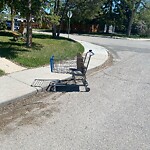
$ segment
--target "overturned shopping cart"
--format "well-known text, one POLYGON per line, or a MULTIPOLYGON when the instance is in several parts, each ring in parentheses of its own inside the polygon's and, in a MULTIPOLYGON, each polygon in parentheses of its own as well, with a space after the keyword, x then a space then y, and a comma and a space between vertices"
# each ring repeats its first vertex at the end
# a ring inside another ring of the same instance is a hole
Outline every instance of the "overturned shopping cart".
POLYGON ((91 49, 85 55, 85 56, 80 55, 82 54, 77 54, 76 58, 74 60, 64 61, 59 60, 59 62, 53 55, 50 59, 50 66, 51 72, 60 73, 64 73, 71 74, 71 78, 70 78, 63 80, 56 80, 50 81, 50 82, 46 90, 49 91, 54 91, 52 92, 61 91, 70 91, 70 89, 73 89, 74 91, 78 91, 80 86, 84 86, 86 92, 90 91, 90 89, 88 86, 88 84, 86 76, 87 70, 90 62, 91 56, 95 55, 94 54, 91 49))

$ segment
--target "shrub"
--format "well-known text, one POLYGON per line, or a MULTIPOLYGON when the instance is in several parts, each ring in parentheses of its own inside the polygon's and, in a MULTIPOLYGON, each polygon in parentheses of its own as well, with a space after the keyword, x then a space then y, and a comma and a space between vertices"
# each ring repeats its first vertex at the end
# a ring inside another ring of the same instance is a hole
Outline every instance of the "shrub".
POLYGON ((5 30, 6 28, 6 22, 4 21, 0 21, 0 30, 5 30))
POLYGON ((142 36, 146 36, 147 34, 148 29, 147 24, 143 21, 142 20, 138 22, 137 25, 137 30, 139 35, 142 36))

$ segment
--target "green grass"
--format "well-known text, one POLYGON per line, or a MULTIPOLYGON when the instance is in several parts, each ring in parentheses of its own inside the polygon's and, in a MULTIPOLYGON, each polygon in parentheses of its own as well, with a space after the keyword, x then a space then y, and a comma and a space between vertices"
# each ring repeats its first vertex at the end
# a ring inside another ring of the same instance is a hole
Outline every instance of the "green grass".
POLYGON ((21 41, 17 41, 17 42, 10 40, 13 38, 10 36, 0 36, 0 57, 4 57, 17 63, 23 66, 28 67, 37 67, 49 64, 49 58, 53 55, 62 59, 73 58, 79 51, 79 53, 83 53, 84 49, 82 45, 79 43, 65 38, 53 39, 52 36, 48 35, 38 34, 34 34, 33 37, 33 44, 32 48, 26 48, 25 43, 21 41))
POLYGON ((0 71, 0 76, 5 75, 5 72, 1 70, 0 71))

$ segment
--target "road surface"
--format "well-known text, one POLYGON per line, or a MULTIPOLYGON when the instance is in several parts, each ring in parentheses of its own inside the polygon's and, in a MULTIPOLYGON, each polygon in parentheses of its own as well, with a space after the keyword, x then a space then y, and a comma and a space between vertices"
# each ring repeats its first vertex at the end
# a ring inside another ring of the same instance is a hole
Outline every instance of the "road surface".
POLYGON ((61 150, 139 150, 150 150, 150 41, 131 40, 106 38, 90 36, 91 37, 72 35, 75 39, 86 41, 106 47, 112 54, 114 58, 113 64, 105 69, 94 72, 88 76, 89 85, 91 89, 90 93, 84 92, 60 93, 40 96, 36 96, 22 104, 18 104, 15 106, 9 106, 9 111, 4 109, 0 119, 5 123, 1 126, 0 139, 0 144, 1 150, 61 150))

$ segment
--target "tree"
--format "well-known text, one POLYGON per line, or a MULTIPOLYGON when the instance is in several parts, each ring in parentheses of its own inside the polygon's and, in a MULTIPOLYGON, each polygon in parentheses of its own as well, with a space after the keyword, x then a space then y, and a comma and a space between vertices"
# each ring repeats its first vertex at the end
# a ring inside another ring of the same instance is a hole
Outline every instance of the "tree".
POLYGON ((103 4, 104 0, 85 0, 87 1, 83 0, 70 0, 68 6, 68 10, 72 10, 72 11, 74 15, 73 14, 73 19, 79 22, 82 22, 83 20, 90 19, 88 20, 95 18, 95 16, 97 16, 100 10, 100 8, 103 4))
POLYGON ((60 0, 55 0, 54 3, 54 8, 52 16, 53 15, 52 29, 52 33, 54 38, 56 37, 57 29, 57 25, 59 25, 59 18, 60 4, 60 0), (57 22, 57 20, 58 20, 58 21, 57 22), (56 21, 56 22, 55 23, 55 21, 56 21))
POLYGON ((15 4, 16 1, 14 0, 8 0, 7 3, 9 7, 10 5, 11 11, 11 30, 14 31, 14 25, 15 23, 14 18, 16 13, 15 4))
MULTIPOLYGON (((124 29, 125 27, 127 31, 127 35, 130 35, 131 33, 131 29, 135 15, 142 1, 143 0, 106 0, 103 5, 102 10, 103 14, 104 22, 109 25, 115 24, 119 26, 120 23, 120 27, 121 29, 124 25, 124 29)), ((107 30, 106 32, 108 32, 108 27, 107 30)))
MULTIPOLYGON (((89 31, 91 26, 90 25, 96 22, 97 22, 98 25, 99 19, 98 21, 100 11, 101 11, 100 9, 103 4, 104 0, 74 0, 69 0, 68 7, 67 6, 67 11, 71 10, 73 14, 71 20, 71 25, 73 24, 77 26, 74 28, 78 29, 78 32, 86 32, 87 30, 89 31), (80 29, 82 30, 79 30, 80 29)), ((67 17, 66 18, 67 20, 67 17)))
POLYGON ((116 10, 117 1, 115 0, 107 0, 102 7, 102 9, 103 15, 102 15, 104 22, 107 26, 106 33, 110 32, 109 31, 109 26, 111 25, 115 25, 116 19, 116 13, 117 15, 116 10))
POLYGON ((3 0, 1 0, 0 3, 0 11, 2 11, 4 9, 5 5, 5 1, 3 0))
POLYGON ((41 8, 43 4, 46 1, 44 0, 29 0, 23 1, 25 0, 20 0, 20 5, 19 10, 22 16, 26 17, 27 23, 27 35, 26 46, 28 47, 32 47, 32 16, 35 16, 40 13, 41 8))
POLYGON ((144 7, 141 7, 139 12, 137 13, 135 21, 136 27, 139 34, 142 35, 147 36, 145 35, 150 35, 150 2, 144 5, 142 6, 144 7))
POLYGON ((60 20, 60 25, 59 23, 58 28, 57 37, 59 37, 61 28, 63 22, 63 18, 64 19, 67 8, 69 1, 70 0, 66 0, 63 7, 60 20))
POLYGON ((46 14, 42 16, 43 19, 49 26, 52 25, 52 34, 53 38, 59 37, 62 23, 64 18, 64 16, 66 12, 69 0, 63 0, 65 1, 59 0, 52 0, 54 1, 47 0, 45 4, 47 5, 43 5, 43 7, 41 11, 42 15, 43 14, 45 13, 46 14), (50 10, 50 13, 48 13, 44 10, 50 10))
POLYGON ((125 12, 124 15, 126 15, 127 20, 128 24, 127 25, 127 36, 130 36, 131 35, 132 27, 135 17, 138 11, 140 11, 140 10, 139 8, 146 4, 147 0, 120 0, 120 2, 121 8, 125 8, 125 12))
POLYGON ((20 0, 3 0, 5 5, 10 8, 11 18, 11 30, 14 31, 14 27, 15 21, 14 19, 16 14, 17 14, 19 8, 20 2, 20 0))
POLYGON ((46 2, 49 3, 48 7, 50 6, 51 13, 46 15, 45 18, 45 19, 47 22, 48 23, 52 24, 52 35, 54 38, 59 37, 61 28, 62 22, 64 18, 64 16, 66 12, 69 0, 65 0, 63 1, 59 0, 55 0, 54 1, 50 1, 46 2))
POLYGON ((129 21, 127 31, 127 36, 130 36, 131 34, 132 25, 134 20, 135 15, 142 1, 143 0, 127 0, 127 3, 129 7, 129 21))
POLYGON ((32 14, 31 9, 32 11, 32 1, 30 0, 28 0, 27 7, 26 20, 27 18, 27 42, 26 40, 27 47, 31 47, 32 45, 32 14))

